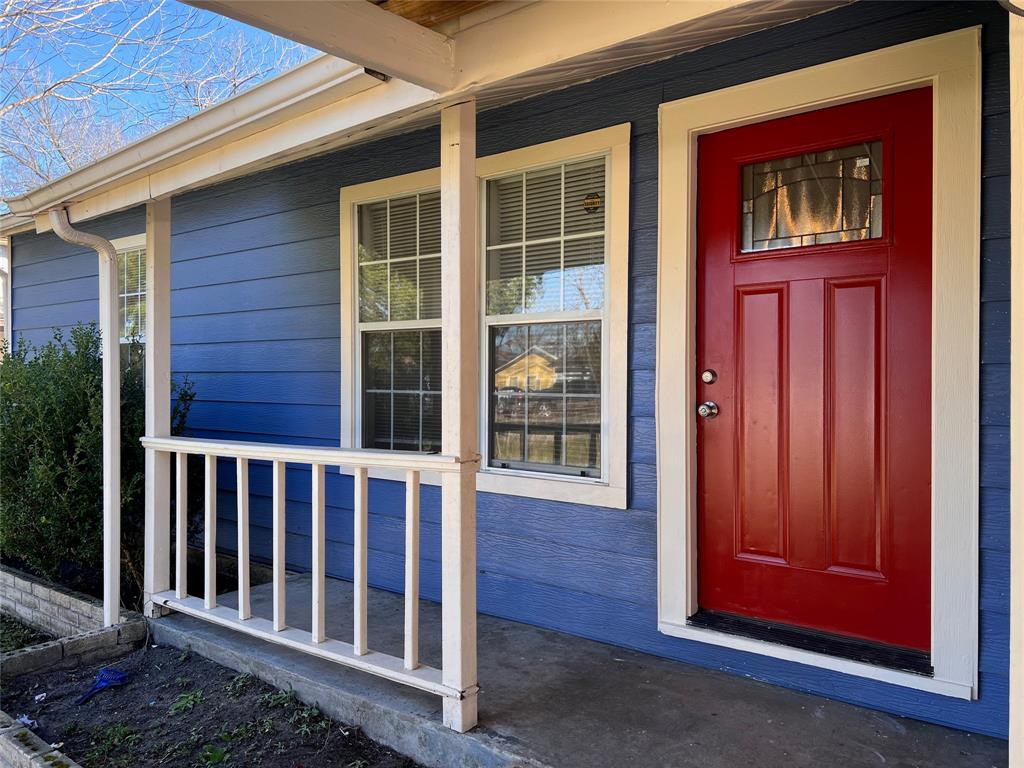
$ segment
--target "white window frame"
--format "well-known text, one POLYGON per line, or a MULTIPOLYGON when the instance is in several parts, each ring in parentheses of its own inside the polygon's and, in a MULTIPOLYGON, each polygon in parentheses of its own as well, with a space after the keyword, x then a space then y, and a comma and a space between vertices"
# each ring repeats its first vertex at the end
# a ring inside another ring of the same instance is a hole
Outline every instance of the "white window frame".
MULTIPOLYGON (((627 502, 628 306, 629 221, 629 157, 630 127, 628 123, 477 159, 477 174, 482 191, 486 178, 601 155, 607 155, 606 180, 607 196, 605 272, 606 306, 603 335, 605 346, 602 364, 602 475, 601 479, 518 470, 504 470, 482 466, 477 478, 477 491, 625 509, 627 502)), ((341 447, 350 448, 360 445, 359 334, 355 265, 355 209, 358 204, 439 188, 441 172, 437 168, 342 188, 340 192, 341 376, 341 447)), ((487 453, 487 408, 481 407, 481 456, 487 453)), ((483 238, 481 234, 477 263, 481 296, 484 282, 483 238)), ((371 476, 402 480, 399 474, 386 470, 371 471, 371 476)), ((482 370, 480 385, 481 403, 485 403, 486 371, 482 370)), ((425 473, 421 482, 440 485, 439 478, 425 473)), ((486 339, 481 339, 481 359, 486 361, 486 339)), ((481 301, 479 314, 482 329, 486 329, 481 301)))
POLYGON ((746 651, 957 698, 970 699, 977 695, 979 606, 979 423, 981 106, 980 29, 976 27, 924 39, 661 105, 659 139, 659 268, 657 333, 658 575, 659 630, 665 634, 746 651), (702 134, 924 86, 933 88, 932 323, 932 677, 914 674, 691 626, 686 621, 698 608, 697 581, 696 424, 696 184, 697 138, 702 134), (952 177, 957 184, 936 183, 952 177))
MULTIPOLYGON (((128 252, 141 249, 147 250, 147 242, 145 233, 114 239, 110 241, 119 255, 128 252)), ((123 311, 126 295, 136 295, 144 299, 147 295, 145 288, 141 293, 131 292, 126 293, 122 290, 123 286, 121 282, 122 272, 121 264, 118 264, 118 301, 123 311)), ((130 337, 121 336, 120 343, 124 344, 130 341, 130 337)), ((146 259, 142 259, 141 268, 145 274, 146 264, 146 259)), ((139 337, 141 342, 145 343, 146 335, 142 333, 139 337)), ((123 330, 123 323, 119 323, 119 330, 123 330)))

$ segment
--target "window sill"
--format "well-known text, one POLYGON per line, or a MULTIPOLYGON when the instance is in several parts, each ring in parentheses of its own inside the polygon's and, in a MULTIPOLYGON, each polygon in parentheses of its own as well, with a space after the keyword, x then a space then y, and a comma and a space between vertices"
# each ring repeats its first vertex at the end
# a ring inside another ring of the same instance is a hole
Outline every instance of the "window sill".
MULTIPOLYGON (((570 477, 538 476, 523 472, 497 471, 484 469, 477 474, 477 492, 492 493, 551 501, 564 502, 619 509, 625 509, 627 505, 626 487, 598 481, 570 477)), ((369 478, 405 482, 405 471, 391 469, 370 469, 369 478)), ((425 472, 421 476, 421 484, 439 486, 441 482, 439 473, 425 472)), ((342 474, 352 474, 348 468, 341 468, 342 474)))

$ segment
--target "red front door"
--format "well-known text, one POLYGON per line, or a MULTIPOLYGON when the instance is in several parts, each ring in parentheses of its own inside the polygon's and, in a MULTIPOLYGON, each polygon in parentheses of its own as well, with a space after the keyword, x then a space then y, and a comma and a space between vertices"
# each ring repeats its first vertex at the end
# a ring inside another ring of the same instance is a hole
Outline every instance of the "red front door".
POLYGON ((699 515, 699 601, 702 609, 925 651, 930 650, 931 258, 931 89, 924 88, 702 136, 698 146, 698 367, 700 400, 717 403, 718 416, 698 417, 699 515))

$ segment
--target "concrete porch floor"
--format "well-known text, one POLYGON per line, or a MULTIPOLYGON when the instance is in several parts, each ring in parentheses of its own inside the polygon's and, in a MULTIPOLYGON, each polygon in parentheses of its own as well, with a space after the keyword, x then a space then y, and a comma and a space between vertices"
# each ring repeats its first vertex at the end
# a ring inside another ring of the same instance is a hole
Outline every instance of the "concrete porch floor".
MULTIPOLYGON (((441 699, 177 613, 152 622, 155 642, 185 647, 239 671, 248 671, 280 687, 292 686, 298 697, 338 719, 361 726, 369 736, 429 766, 444 768, 521 766, 683 768, 866 767, 870 766, 996 768, 1007 766, 1007 745, 1002 741, 896 717, 738 677, 492 617, 479 617, 480 726, 469 734, 459 735, 441 726, 441 699)), ((402 656, 403 598, 372 589, 369 600, 369 643, 372 648, 402 656)), ((351 638, 351 584, 328 579, 328 635, 345 641, 351 638)), ((289 625, 309 630, 310 576, 290 575, 287 582, 287 618, 289 625)), ((421 605, 421 657, 424 663, 440 666, 440 607, 424 601, 421 605)), ((270 583, 252 587, 253 614, 270 617, 272 600, 270 583)), ((236 606, 234 593, 219 596, 220 604, 236 606)))

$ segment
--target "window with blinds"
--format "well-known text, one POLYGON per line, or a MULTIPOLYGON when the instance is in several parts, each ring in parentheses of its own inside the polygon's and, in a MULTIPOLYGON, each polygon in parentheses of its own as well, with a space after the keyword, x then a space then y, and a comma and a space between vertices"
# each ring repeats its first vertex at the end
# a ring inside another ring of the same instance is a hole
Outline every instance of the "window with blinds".
POLYGON ((125 343, 133 339, 145 340, 146 326, 146 279, 145 270, 146 252, 145 248, 138 248, 118 252, 121 342, 125 343))
POLYGON ((485 317, 488 352, 488 462, 491 467, 598 477, 602 475, 603 431, 603 358, 605 353, 606 159, 602 157, 501 176, 487 181, 485 205, 486 260, 485 317))
POLYGON ((356 216, 358 322, 361 390, 361 431, 363 447, 433 452, 440 450, 441 415, 440 386, 440 323, 441 289, 440 252, 440 195, 438 190, 357 205, 356 216))

